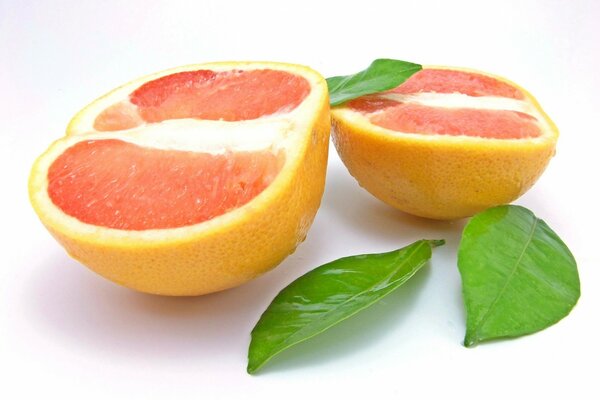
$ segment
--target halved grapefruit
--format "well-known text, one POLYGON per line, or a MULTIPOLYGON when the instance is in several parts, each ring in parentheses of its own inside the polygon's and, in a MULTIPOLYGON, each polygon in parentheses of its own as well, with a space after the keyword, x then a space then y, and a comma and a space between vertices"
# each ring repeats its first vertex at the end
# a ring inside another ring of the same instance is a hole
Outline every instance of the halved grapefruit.
POLYGON ((67 135, 54 143, 36 160, 31 173, 29 187, 31 202, 42 222, 73 258, 114 282, 144 292, 168 295, 198 295, 236 286, 276 266, 303 241, 318 208, 324 187, 330 125, 327 89, 324 79, 311 69, 294 65, 260 62, 233 62, 195 65, 173 69, 133 81, 96 100, 76 115, 67 128, 67 135))
POLYGON ((443 67, 429 67, 419 71, 398 87, 386 92, 360 97, 332 109, 333 141, 341 158, 350 172, 364 188, 376 197, 394 207, 411 214, 434 219, 454 219, 470 216, 489 207, 511 202, 527 191, 537 180, 554 154, 559 131, 533 97, 523 89, 503 78, 472 70, 443 67))

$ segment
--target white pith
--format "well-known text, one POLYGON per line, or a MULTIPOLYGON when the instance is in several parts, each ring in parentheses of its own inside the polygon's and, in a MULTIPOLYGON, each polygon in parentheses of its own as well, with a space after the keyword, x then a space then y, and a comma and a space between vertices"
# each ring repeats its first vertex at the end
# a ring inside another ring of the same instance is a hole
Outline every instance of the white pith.
POLYGON ((475 97, 460 93, 446 93, 423 92, 411 94, 385 93, 377 96, 400 102, 416 104, 433 107, 456 108, 486 109, 495 110, 508 110, 526 113, 535 116, 536 110, 531 104, 523 100, 502 97, 490 96, 483 96, 475 97))
POLYGON ((274 193, 280 190, 300 166, 297 165, 311 140, 312 128, 326 93, 325 83, 319 75, 305 68, 273 63, 252 62, 243 64, 235 63, 219 63, 190 66, 173 69, 139 79, 116 90, 88 106, 78 115, 69 135, 55 142, 47 152, 39 158, 32 178, 32 187, 40 188, 31 194, 32 201, 38 203, 52 225, 61 226, 63 231, 74 232, 94 240, 100 237, 145 242, 149 244, 171 240, 197 233, 204 232, 231 222, 242 215, 265 206, 274 193), (275 154, 282 150, 286 153, 285 163, 274 180, 262 193, 243 206, 207 221, 193 225, 176 228, 136 231, 115 229, 87 224, 65 213, 54 204, 48 195, 47 171, 56 158, 79 141, 117 139, 150 148, 220 154, 228 152, 272 150, 275 154), (190 71, 208 68, 214 71, 268 69, 281 70, 304 77, 312 88, 302 103, 292 110, 285 110, 252 120, 238 121, 215 121, 186 118, 146 124, 138 127, 121 131, 99 132, 92 128, 97 115, 109 106, 127 99, 130 93, 144 83, 160 77, 183 71, 190 71))
POLYGON ((87 140, 117 139, 150 148, 220 154, 230 151, 247 151, 276 150, 283 148, 287 148, 294 139, 293 133, 297 130, 298 122, 288 114, 277 117, 261 118, 253 120, 232 122, 220 121, 197 120, 192 118, 168 120, 157 123, 153 123, 122 131, 108 132, 97 132, 72 136, 75 141, 80 141, 82 135, 87 140))

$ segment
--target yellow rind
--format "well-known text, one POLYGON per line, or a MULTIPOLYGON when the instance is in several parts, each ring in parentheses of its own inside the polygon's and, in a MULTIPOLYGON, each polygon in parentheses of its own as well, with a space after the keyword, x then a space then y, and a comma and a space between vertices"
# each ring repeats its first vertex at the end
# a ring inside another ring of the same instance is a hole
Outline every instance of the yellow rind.
POLYGON ((411 214, 432 219, 449 220, 470 216, 489 207, 512 202, 524 193, 537 181, 555 152, 558 130, 530 93, 504 78, 468 69, 435 66, 487 75, 508 83, 522 91, 529 103, 533 105, 543 119, 546 127, 543 137, 533 139, 490 139, 461 136, 404 134, 374 125, 363 119, 351 120, 344 115, 344 106, 332 108, 333 141, 339 155, 351 174, 360 185, 376 197, 393 207, 411 214))
MULTIPOLYGON (((311 88, 319 94, 313 113, 305 131, 294 133, 302 136, 301 144, 296 148, 287 150, 288 158, 284 167, 270 186, 246 205, 204 223, 181 228, 144 231, 123 231, 85 224, 65 214, 50 202, 47 193, 47 170, 51 163, 71 141, 85 140, 85 136, 67 136, 57 141, 34 162, 29 182, 30 200, 41 221, 72 257, 99 274, 121 285, 144 292, 164 295, 187 296, 204 294, 237 286, 273 268, 296 249, 297 245, 303 241, 319 207, 324 188, 330 126, 328 96, 324 79, 311 69, 293 64, 262 63, 220 63, 223 67, 258 66, 282 69, 311 77, 319 82, 311 88)), ((77 133, 78 122, 87 117, 85 113, 96 111, 93 102, 73 119, 67 131, 77 133)), ((203 64, 184 68, 200 67, 212 68, 214 64, 203 64)))

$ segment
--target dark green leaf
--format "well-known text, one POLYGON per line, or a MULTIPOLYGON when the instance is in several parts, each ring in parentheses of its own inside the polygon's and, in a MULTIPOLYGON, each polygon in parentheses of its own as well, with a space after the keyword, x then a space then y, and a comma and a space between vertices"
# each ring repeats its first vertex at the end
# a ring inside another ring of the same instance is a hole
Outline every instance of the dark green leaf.
POLYGON ((445 243, 441 240, 436 241, 420 240, 404 248, 387 253, 360 255, 342 258, 316 268, 293 282, 278 294, 261 317, 251 334, 252 338, 249 350, 248 373, 254 373, 275 355, 296 344, 304 341, 320 333, 355 314, 379 300, 401 285, 411 277, 431 258, 431 248, 445 243))
POLYGON ((485 211, 473 217, 464 230, 458 253, 458 266, 462 277, 463 293, 467 314, 467 328, 464 344, 468 347, 489 339, 521 336, 539 331, 557 322, 568 314, 576 303, 580 295, 580 285, 576 262, 568 248, 548 225, 525 208, 517 206, 500 206, 485 211))
POLYGON ((369 94, 376 93, 395 88, 406 80, 415 73, 422 69, 421 65, 403 61, 390 59, 376 59, 367 69, 353 75, 331 77, 326 80, 328 85, 331 106, 335 106, 352 99, 369 94))

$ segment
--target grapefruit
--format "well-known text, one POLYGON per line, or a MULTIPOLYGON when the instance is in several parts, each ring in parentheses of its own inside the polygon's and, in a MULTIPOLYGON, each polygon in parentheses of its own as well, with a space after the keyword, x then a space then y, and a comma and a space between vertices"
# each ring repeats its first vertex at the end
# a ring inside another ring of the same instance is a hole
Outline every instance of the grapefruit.
POLYGON ((362 187, 384 202, 405 212, 423 217, 446 220, 466 217, 493 206, 512 202, 528 190, 542 173, 555 152, 558 130, 536 101, 528 92, 506 79, 473 70, 442 67, 428 67, 418 72, 396 88, 382 93, 363 96, 332 108, 333 142, 343 162, 362 187))
POLYGON ((67 135, 53 143, 35 162, 30 175, 29 188, 31 202, 41 221, 72 257, 108 279, 139 291, 167 295, 197 295, 226 289, 243 283, 276 266, 303 241, 319 206, 324 187, 330 125, 327 88, 324 79, 311 69, 295 65, 261 62, 230 62, 187 66, 162 72, 133 81, 96 100, 77 114, 67 127, 67 135))

